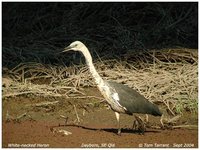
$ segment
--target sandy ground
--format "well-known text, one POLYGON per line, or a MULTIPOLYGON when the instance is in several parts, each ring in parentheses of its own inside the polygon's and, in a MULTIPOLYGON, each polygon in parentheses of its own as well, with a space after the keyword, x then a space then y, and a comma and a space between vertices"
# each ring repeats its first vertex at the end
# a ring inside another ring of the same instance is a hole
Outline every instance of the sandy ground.
MULTIPOLYGON (((117 135, 117 124, 115 116, 112 110, 111 110, 103 103, 96 105, 97 100, 70 99, 58 98, 47 98, 31 96, 24 97, 14 97, 6 99, 3 99, 3 121, 2 126, 3 130, 2 143, 3 147, 78 147, 76 148, 85 147, 112 147, 119 148, 123 147, 126 148, 131 147, 135 148, 142 147, 177 147, 181 148, 185 147, 194 148, 198 147, 198 129, 187 129, 183 128, 179 129, 164 129, 166 130, 148 128, 143 136, 137 130, 133 130, 132 127, 134 116, 121 115, 121 122, 122 132, 121 136, 117 135), (54 102, 57 101, 59 102, 52 105, 34 105, 37 104, 43 104, 43 102, 54 102), (59 116, 62 115, 69 118, 66 126, 65 124, 65 119, 59 116), (65 136, 64 132, 72 133, 65 136), (78 117, 80 121, 79 126, 77 123, 78 117), (74 112, 76 108, 77 113, 74 112)), ((181 121, 179 120, 182 124, 197 124, 198 120, 196 115, 188 113, 187 115, 183 116, 181 121)), ((159 117, 150 116, 149 120, 152 124, 159 125, 159 117)))

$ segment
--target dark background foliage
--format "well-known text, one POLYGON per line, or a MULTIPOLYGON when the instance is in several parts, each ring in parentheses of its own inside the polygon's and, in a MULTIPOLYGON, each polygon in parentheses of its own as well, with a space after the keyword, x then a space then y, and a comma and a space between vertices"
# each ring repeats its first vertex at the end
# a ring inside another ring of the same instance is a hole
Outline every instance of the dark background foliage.
MULTIPOLYGON (((64 57, 64 55, 57 54, 57 52, 62 51, 63 48, 75 40, 80 40, 88 46, 94 58, 97 58, 98 55, 104 59, 119 57, 129 52, 136 52, 144 50, 176 47, 178 46, 190 48, 198 48, 198 2, 169 2, 171 3, 145 2, 141 3, 137 2, 75 2, 61 2, 57 3, 49 2, 3 2, 2 7, 2 29, 3 33, 2 37, 3 47, 3 66, 11 67, 23 62, 36 62, 52 64, 59 64, 63 61, 67 61, 64 57)), ((71 61, 70 57, 68 61, 71 61)))

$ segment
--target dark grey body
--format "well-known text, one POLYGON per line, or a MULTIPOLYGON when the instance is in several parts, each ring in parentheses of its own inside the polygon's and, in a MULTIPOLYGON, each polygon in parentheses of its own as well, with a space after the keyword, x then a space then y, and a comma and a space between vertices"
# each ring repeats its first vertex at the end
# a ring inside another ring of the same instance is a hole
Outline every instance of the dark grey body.
POLYGON ((156 116, 161 116, 162 114, 157 106, 157 105, 154 104, 150 102, 143 96, 138 93, 138 92, 131 88, 125 85, 121 84, 112 81, 108 81, 106 82, 110 85, 109 86, 115 89, 119 96, 119 104, 122 106, 126 108, 126 113, 130 115, 132 115, 134 113, 150 114, 156 116))

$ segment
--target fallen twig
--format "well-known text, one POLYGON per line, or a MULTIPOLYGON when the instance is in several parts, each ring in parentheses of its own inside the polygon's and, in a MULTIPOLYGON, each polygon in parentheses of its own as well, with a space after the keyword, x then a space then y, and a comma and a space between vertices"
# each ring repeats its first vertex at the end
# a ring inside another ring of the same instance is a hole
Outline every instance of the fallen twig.
POLYGON ((32 106, 35 107, 33 106, 38 107, 45 107, 50 105, 54 105, 60 102, 58 101, 54 101, 52 102, 43 102, 29 105, 25 105, 28 106, 32 106))
POLYGON ((172 126, 173 129, 183 128, 192 129, 198 129, 198 125, 178 125, 176 126, 172 126))
POLYGON ((80 119, 77 112, 76 107, 77 106, 73 105, 77 119, 78 123, 80 123, 80 119))
POLYGON ((61 118, 65 119, 65 125, 67 125, 68 119, 69 117, 67 115, 67 117, 63 115, 60 115, 61 118))

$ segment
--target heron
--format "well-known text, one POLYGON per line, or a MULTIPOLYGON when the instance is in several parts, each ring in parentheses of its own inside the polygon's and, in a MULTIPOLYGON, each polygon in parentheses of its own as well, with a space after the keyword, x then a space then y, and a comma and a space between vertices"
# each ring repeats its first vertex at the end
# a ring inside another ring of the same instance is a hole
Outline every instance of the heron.
POLYGON ((122 84, 112 81, 106 81, 102 79, 102 78, 95 69, 91 55, 88 49, 83 43, 79 41, 74 41, 76 42, 73 42, 62 51, 62 52, 71 51, 69 50, 81 52, 85 58, 87 66, 88 66, 90 72, 94 79, 98 89, 107 102, 110 107, 115 113, 118 125, 118 130, 117 134, 121 136, 120 118, 120 114, 122 113, 130 115, 133 115, 134 113, 149 114, 156 116, 161 116, 162 114, 157 105, 154 104, 148 100, 143 96, 140 94, 135 90, 131 88, 126 85, 122 84))

